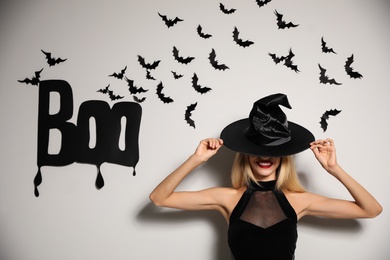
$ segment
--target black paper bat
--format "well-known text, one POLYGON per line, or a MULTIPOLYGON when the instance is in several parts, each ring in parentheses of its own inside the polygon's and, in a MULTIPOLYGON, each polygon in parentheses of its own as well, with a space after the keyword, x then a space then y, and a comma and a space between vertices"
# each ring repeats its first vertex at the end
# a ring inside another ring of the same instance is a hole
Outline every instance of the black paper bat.
POLYGON ((327 47, 327 43, 324 40, 322 36, 321 40, 321 44, 322 52, 325 53, 331 53, 338 54, 332 49, 334 48, 331 48, 327 47))
POLYGON ((235 12, 237 10, 235 9, 226 9, 224 5, 223 5, 221 2, 219 6, 221 11, 225 14, 231 14, 235 12))
POLYGON ((207 34, 203 33, 201 25, 198 25, 197 30, 198 35, 202 38, 207 39, 211 37, 213 36, 211 34, 207 34))
POLYGON ((151 74, 149 70, 146 70, 146 79, 151 80, 155 80, 155 79, 151 74))
POLYGON ((168 28, 172 27, 173 26, 179 22, 183 21, 185 20, 179 19, 181 18, 175 17, 174 19, 170 19, 165 15, 161 15, 159 12, 158 14, 162 19, 165 23, 168 28))
POLYGON ((47 60, 47 64, 48 62, 49 66, 53 66, 62 62, 66 61, 68 59, 54 58, 53 57, 52 58, 51 53, 43 51, 44 50, 40 50, 45 54, 47 60))
POLYGON ((109 89, 110 85, 110 83, 108 86, 103 89, 98 89, 100 90, 96 91, 104 94, 108 94, 109 97, 111 101, 118 100, 124 98, 124 96, 115 95, 112 90, 109 89))
POLYGON ((123 79, 124 74, 127 68, 127 66, 125 66, 125 68, 120 71, 122 72, 118 73, 114 72, 114 73, 108 76, 113 77, 120 79, 123 79))
POLYGON ((256 4, 257 3, 259 7, 262 7, 272 1, 270 0, 256 0, 256 4))
POLYGON ((193 59, 195 59, 194 57, 190 57, 184 58, 180 56, 179 57, 179 52, 177 48, 174 45, 173 50, 173 55, 176 61, 180 62, 178 63, 186 64, 190 63, 193 59))
POLYGON ((320 83, 327 84, 327 83, 337 85, 342 85, 342 83, 338 83, 335 79, 329 79, 329 77, 325 74, 327 70, 323 68, 322 68, 320 64, 318 64, 320 71, 320 78, 319 76, 320 83))
POLYGON ((224 64, 219 64, 217 60, 216 59, 216 54, 214 49, 212 49, 211 53, 209 55, 209 59, 210 63, 215 69, 222 70, 229 69, 229 67, 224 64))
POLYGON ((321 117, 320 125, 324 132, 327 130, 328 125, 327 121, 329 118, 329 116, 335 116, 341 112, 341 110, 333 109, 329 110, 327 110, 321 117))
POLYGON ((174 79, 179 79, 180 78, 184 76, 173 71, 171 71, 173 75, 174 79))
POLYGON ((146 97, 140 98, 136 97, 138 96, 133 96, 133 100, 138 103, 143 103, 146 99, 146 97))
POLYGON ((352 78, 356 79, 359 78, 359 79, 363 77, 359 72, 354 71, 354 70, 351 66, 351 65, 354 61, 354 55, 352 54, 347 60, 344 67, 347 74, 348 75, 352 78))
POLYGON ((233 33, 233 39, 239 46, 244 47, 244 48, 249 46, 253 44, 254 44, 254 42, 247 40, 243 40, 239 38, 239 32, 237 28, 238 27, 235 27, 233 33))
POLYGON ((270 55, 272 59, 275 63, 276 64, 277 64, 286 59, 286 58, 285 56, 281 56, 281 57, 276 56, 276 54, 268 53, 269 57, 270 55))
POLYGON ((156 93, 159 99, 164 103, 171 103, 175 101, 172 98, 164 96, 166 95, 162 93, 162 91, 164 87, 162 83, 163 82, 160 82, 157 87, 157 89, 156 93))
POLYGON ((144 58, 142 56, 138 55, 138 60, 141 66, 146 69, 151 70, 152 70, 156 69, 160 62, 160 60, 155 61, 152 63, 146 63, 144 58))
POLYGON ((287 56, 282 56, 280 57, 276 56, 276 54, 269 53, 269 54, 275 63, 276 64, 277 64, 282 61, 284 61, 284 63, 283 63, 285 66, 298 73, 299 72, 298 67, 297 65, 294 65, 292 59, 295 55, 292 51, 291 47, 287 56))
POLYGON ((207 87, 202 87, 202 86, 198 84, 198 78, 196 74, 195 72, 192 78, 192 85, 195 90, 199 93, 203 94, 208 92, 212 90, 211 88, 207 87))
POLYGON ((191 118, 192 114, 192 113, 195 109, 197 105, 197 103, 196 103, 189 105, 186 110, 185 113, 185 120, 188 124, 194 128, 195 128, 195 123, 193 119, 191 118))
POLYGON ((38 85, 40 81, 40 74, 43 70, 43 68, 39 71, 35 71, 35 77, 34 75, 31 79, 27 78, 23 79, 25 80, 18 80, 18 82, 28 84, 34 85, 38 86, 38 85))
POLYGON ((296 24, 291 23, 293 22, 288 22, 287 24, 287 22, 283 20, 283 14, 278 13, 276 9, 274 12, 277 18, 277 23, 278 29, 282 29, 296 27, 300 25, 296 24))
POLYGON ((129 87, 129 91, 131 94, 144 93, 148 91, 148 90, 143 89, 142 87, 138 87, 134 85, 134 81, 129 79, 125 76, 125 80, 127 81, 129 87))

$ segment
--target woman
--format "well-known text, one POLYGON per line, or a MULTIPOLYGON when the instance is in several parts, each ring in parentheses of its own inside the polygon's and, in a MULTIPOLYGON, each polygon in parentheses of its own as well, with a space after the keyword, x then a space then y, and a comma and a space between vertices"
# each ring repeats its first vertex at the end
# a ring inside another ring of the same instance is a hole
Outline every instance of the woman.
POLYGON ((273 94, 255 102, 248 118, 236 121, 226 127, 221 134, 221 139, 209 138, 201 141, 196 150, 190 157, 155 188, 149 197, 155 205, 190 210, 217 210, 223 215, 229 224, 228 237, 229 246, 236 260, 254 259, 279 260, 293 260, 297 237, 296 223, 299 219, 307 215, 335 218, 373 218, 381 213, 382 208, 375 198, 341 168, 337 162, 334 142, 330 139, 314 141, 314 136, 305 128, 288 120, 279 105, 291 108, 285 94, 273 94), (298 153, 310 147, 316 158, 325 170, 340 181, 352 195, 354 201, 349 201, 329 198, 305 191, 299 183, 291 155, 298 153), (176 187, 191 171, 215 155, 223 144, 237 153, 232 169, 232 188, 217 187, 193 192, 175 192, 176 187))

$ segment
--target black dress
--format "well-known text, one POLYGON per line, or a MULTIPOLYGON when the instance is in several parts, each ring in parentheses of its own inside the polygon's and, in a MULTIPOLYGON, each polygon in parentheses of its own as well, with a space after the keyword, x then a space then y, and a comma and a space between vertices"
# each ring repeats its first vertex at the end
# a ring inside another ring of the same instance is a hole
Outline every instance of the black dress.
POLYGON ((298 236, 297 229, 297 215, 282 191, 275 191, 275 185, 276 181, 270 181, 268 182, 260 182, 261 186, 254 183, 245 191, 232 213, 230 217, 228 233, 228 243, 235 260, 293 260, 298 236))

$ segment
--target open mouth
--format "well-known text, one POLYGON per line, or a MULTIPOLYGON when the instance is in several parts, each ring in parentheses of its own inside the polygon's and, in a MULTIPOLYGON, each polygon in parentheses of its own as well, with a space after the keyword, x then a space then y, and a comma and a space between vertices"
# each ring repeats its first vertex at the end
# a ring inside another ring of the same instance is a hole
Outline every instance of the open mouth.
POLYGON ((258 161, 256 164, 261 168, 266 168, 264 169, 269 168, 271 167, 273 163, 269 161, 258 161))

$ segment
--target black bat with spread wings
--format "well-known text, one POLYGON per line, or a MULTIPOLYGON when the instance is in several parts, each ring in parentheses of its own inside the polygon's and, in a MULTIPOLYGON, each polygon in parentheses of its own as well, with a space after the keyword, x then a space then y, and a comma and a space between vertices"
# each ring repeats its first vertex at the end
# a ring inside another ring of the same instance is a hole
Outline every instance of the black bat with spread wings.
POLYGON ((146 99, 146 97, 140 98, 136 97, 138 96, 133 96, 133 100, 138 103, 143 103, 146 99))
POLYGON ((194 128, 195 128, 195 123, 193 119, 191 118, 192 114, 192 113, 195 109, 197 105, 197 103, 196 103, 189 105, 186 110, 185 113, 185 120, 188 124, 194 128))
POLYGON ((109 97, 111 101, 118 100, 124 98, 124 96, 115 95, 112 90, 109 89, 110 85, 110 83, 108 86, 103 89, 98 89, 100 90, 96 91, 104 94, 107 94, 109 97))
POLYGON ((155 78, 151 75, 150 70, 146 70, 146 79, 151 80, 155 80, 155 78))
POLYGON ((338 54, 332 49, 334 48, 331 48, 327 47, 327 44, 323 38, 322 36, 321 41, 321 48, 323 53, 331 53, 338 54))
POLYGON ((298 73, 299 71, 298 66, 294 64, 293 63, 292 59, 295 55, 292 51, 291 47, 287 56, 280 56, 280 57, 275 54, 271 53, 268 53, 269 56, 271 56, 272 60, 277 64, 283 61, 285 62, 282 64, 294 71, 298 73))
POLYGON ((53 58, 51 55, 51 53, 43 51, 44 50, 40 50, 45 54, 47 60, 47 64, 48 62, 49 66, 53 66, 57 64, 61 63, 67 60, 68 59, 57 58, 53 58))
POLYGON ((171 71, 173 75, 174 79, 178 79, 184 76, 180 74, 179 74, 174 71, 171 71))
POLYGON ((165 15, 163 15, 159 13, 158 14, 162 19, 165 23, 168 28, 169 28, 175 25, 179 22, 184 21, 184 20, 177 17, 173 18, 175 19, 170 19, 165 15))
POLYGON ((225 14, 231 14, 235 12, 237 10, 235 9, 227 9, 221 2, 219 6, 221 11, 225 14))
POLYGON ((327 110, 321 117, 320 125, 324 132, 327 130, 328 125, 327 121, 329 118, 329 116, 335 116, 341 112, 341 110, 333 109, 329 110, 327 110))
POLYGON ((351 66, 351 65, 354 61, 354 55, 352 54, 347 60, 344 67, 345 67, 346 74, 350 76, 350 78, 359 79, 363 77, 359 72, 355 71, 354 70, 351 66))
POLYGON ((192 78, 192 85, 195 90, 199 93, 203 94, 208 92, 212 90, 211 88, 207 87, 202 87, 202 86, 198 84, 198 78, 196 74, 195 72, 192 78))
POLYGON ((298 24, 294 24, 291 22, 287 22, 283 20, 283 14, 278 13, 276 9, 274 12, 277 18, 277 23, 278 29, 283 29, 287 28, 287 29, 299 26, 298 24))
POLYGON ((217 60, 216 59, 216 54, 214 49, 212 49, 211 53, 209 55, 209 59, 210 63, 215 69, 222 70, 229 69, 229 67, 224 64, 219 64, 217 60))
POLYGON ((184 64, 188 64, 189 63, 194 59, 195 59, 194 57, 190 57, 184 58, 181 56, 179 56, 179 52, 177 48, 174 45, 173 49, 173 53, 174 59, 180 63, 184 64))
POLYGON ((34 85, 38 86, 38 85, 40 81, 40 74, 43 70, 43 67, 41 70, 37 71, 35 71, 35 76, 34 76, 30 79, 31 78, 26 78, 23 80, 18 80, 18 82, 28 84, 34 85))
POLYGON ((239 46, 244 47, 244 48, 249 46, 253 44, 255 43, 249 40, 244 40, 240 38, 239 37, 239 33, 240 33, 237 28, 238 27, 235 27, 233 33, 233 38, 234 42, 236 42, 239 46))
POLYGON ((125 76, 125 80, 127 81, 129 89, 130 94, 144 93, 148 91, 148 90, 143 89, 142 87, 138 87, 134 85, 134 81, 130 79, 125 76))
POLYGON ((146 63, 144 58, 142 56, 138 55, 138 61, 142 67, 149 70, 153 70, 157 68, 157 67, 161 61, 159 60, 155 61, 152 63, 146 63))
POLYGON ((168 97, 167 98, 163 92, 162 94, 162 91, 164 87, 162 83, 163 82, 160 82, 157 87, 156 93, 159 99, 164 103, 171 103, 175 101, 172 98, 168 97))
POLYGON ((114 73, 108 76, 113 77, 120 79, 123 79, 123 77, 126 71, 127 67, 126 65, 125 68, 121 70, 122 71, 118 73, 114 72, 114 73))
POLYGON ((272 1, 270 0, 256 0, 256 4, 257 3, 259 7, 262 7, 272 1))
POLYGON ((198 35, 202 38, 207 39, 211 37, 213 36, 210 34, 203 33, 202 29, 203 31, 203 29, 201 25, 198 25, 197 30, 198 35))
POLYGON ((338 83, 335 79, 329 79, 329 77, 325 74, 327 70, 323 68, 322 68, 320 64, 318 64, 320 71, 320 78, 319 76, 320 83, 325 84, 329 83, 330 84, 338 85, 342 85, 342 83, 338 83))

